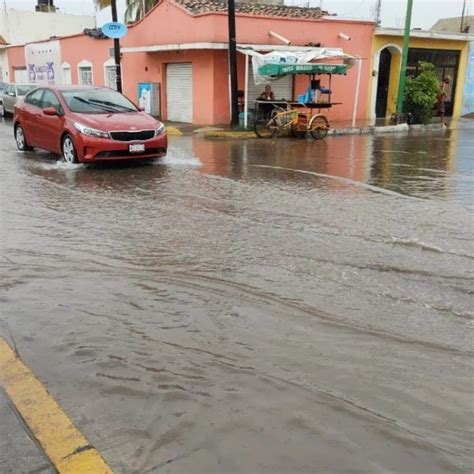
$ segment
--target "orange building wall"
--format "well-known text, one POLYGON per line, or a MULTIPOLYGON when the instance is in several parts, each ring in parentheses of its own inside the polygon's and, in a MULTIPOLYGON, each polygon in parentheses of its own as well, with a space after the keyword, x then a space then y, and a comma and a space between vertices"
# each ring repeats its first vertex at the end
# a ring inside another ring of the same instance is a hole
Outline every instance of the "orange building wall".
MULTIPOLYGON (((292 45, 305 45, 310 42, 319 43, 327 47, 342 47, 348 52, 370 57, 372 43, 373 23, 369 22, 333 19, 325 20, 315 20, 244 15, 238 14, 236 18, 237 42, 242 43, 267 44, 281 45, 281 42, 269 35, 270 29, 290 39, 292 45), (350 41, 341 40, 338 36, 341 31, 351 37, 350 41)), ((181 7, 170 0, 165 0, 147 14, 145 18, 129 28, 129 32, 122 42, 125 48, 148 45, 188 43, 199 42, 217 42, 226 43, 228 39, 227 15, 221 13, 207 14, 192 16, 181 7)))
MULTIPOLYGON (((340 20, 308 20, 237 15, 237 43, 271 44, 282 44, 268 34, 271 29, 292 40, 292 45, 305 45, 311 42, 334 48, 341 48, 348 53, 362 57, 361 85, 357 115, 358 120, 367 118, 368 89, 367 82, 370 71, 369 62, 371 51, 373 32, 373 24, 369 22, 355 22, 340 20), (341 31, 351 37, 350 41, 341 40, 338 36, 341 31)), ((144 55, 137 53, 124 53, 124 61, 128 84, 126 88, 127 95, 135 96, 136 83, 142 80, 153 80, 162 83, 162 101, 163 115, 166 119, 166 87, 164 76, 158 73, 149 77, 140 67, 131 69, 125 65, 129 63, 144 65, 143 60, 148 64, 185 61, 193 61, 194 122, 200 124, 214 124, 227 123, 229 119, 229 103, 227 51, 219 50, 188 51, 168 53, 152 53, 144 55), (214 72, 209 72, 208 67, 214 68, 214 72), (133 72, 139 70, 139 77, 133 72), (200 84, 195 81, 198 75, 200 84), (162 59, 163 55, 168 55, 166 59, 162 59)), ((180 6, 165 0, 147 15, 145 19, 130 28, 128 36, 123 41, 123 47, 134 47, 170 44, 205 42, 227 42, 227 17, 222 14, 205 14, 192 17, 180 6)), ((357 65, 349 71, 347 76, 333 78, 332 88, 333 92, 332 101, 342 103, 327 111, 331 121, 348 120, 352 117, 353 104, 357 75, 357 65)), ((244 76, 245 66, 244 57, 238 54, 238 71, 239 89, 244 89, 244 76)), ((295 95, 301 94, 306 88, 309 79, 305 76, 296 76, 295 81, 295 95)))
POLYGON ((68 62, 71 67, 72 79, 73 83, 78 83, 78 64, 84 60, 90 61, 93 65, 93 76, 95 85, 105 85, 104 74, 104 63, 110 59, 109 49, 113 47, 113 40, 97 40, 84 35, 68 37, 61 40, 61 56, 62 62, 68 62))
POLYGON ((22 46, 14 46, 16 47, 11 47, 7 49, 8 60, 9 68, 9 77, 11 82, 15 81, 14 80, 14 71, 15 67, 22 68, 26 67, 26 61, 24 47, 22 46))
POLYGON ((211 42, 216 41, 214 31, 215 20, 213 15, 209 15, 193 17, 189 14, 181 7, 169 1, 165 0, 147 14, 145 18, 130 27, 127 36, 123 39, 122 43, 124 47, 129 47, 162 44, 171 44, 201 42, 211 42))
MULTIPOLYGON (((215 110, 214 104, 216 95, 215 86, 216 88, 214 61, 215 52, 210 50, 197 50, 195 51, 175 51, 155 53, 136 53, 124 55, 122 66, 127 79, 124 85, 124 93, 133 100, 137 100, 137 83, 142 82, 159 82, 161 87, 161 113, 163 118, 167 119, 166 100, 166 65, 171 63, 190 62, 193 68, 193 124, 205 124, 216 123, 215 110)), ((220 90, 223 85, 219 85, 220 90)))

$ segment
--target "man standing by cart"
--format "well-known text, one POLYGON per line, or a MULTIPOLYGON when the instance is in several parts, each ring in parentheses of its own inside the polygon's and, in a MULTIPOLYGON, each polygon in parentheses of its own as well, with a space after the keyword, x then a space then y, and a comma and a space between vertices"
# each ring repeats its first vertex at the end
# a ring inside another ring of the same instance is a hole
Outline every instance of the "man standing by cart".
MULTIPOLYGON (((265 101, 275 101, 275 97, 270 85, 266 85, 264 90, 261 94, 259 98, 260 100, 265 101)), ((261 105, 261 109, 264 115, 264 116, 269 117, 275 106, 271 103, 267 104, 263 104, 261 105)))

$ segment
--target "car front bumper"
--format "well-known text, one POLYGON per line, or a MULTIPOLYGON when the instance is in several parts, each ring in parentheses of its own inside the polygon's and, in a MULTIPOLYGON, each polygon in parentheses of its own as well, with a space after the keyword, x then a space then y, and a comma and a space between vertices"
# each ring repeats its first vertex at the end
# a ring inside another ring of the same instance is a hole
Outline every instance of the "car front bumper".
POLYGON ((167 150, 167 135, 163 134, 151 139, 139 142, 129 142, 85 136, 79 134, 76 139, 76 148, 79 162, 88 162, 122 160, 145 159, 150 159, 166 155, 167 150), (145 147, 144 152, 135 153, 129 151, 129 144, 142 143, 145 147))

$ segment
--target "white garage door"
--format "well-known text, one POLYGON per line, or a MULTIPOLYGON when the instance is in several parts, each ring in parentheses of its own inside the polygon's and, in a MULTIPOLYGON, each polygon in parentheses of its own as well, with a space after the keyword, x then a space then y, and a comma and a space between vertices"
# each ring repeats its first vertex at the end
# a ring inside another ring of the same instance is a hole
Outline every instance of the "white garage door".
POLYGON ((167 117, 169 121, 192 123, 193 113, 193 109, 192 105, 193 101, 192 78, 192 63, 177 63, 175 64, 167 64, 166 69, 167 112, 167 117))
MULTIPOLYGON (((293 99, 293 75, 287 75, 277 80, 269 82, 274 94, 276 100, 282 99, 291 100, 293 99)), ((261 94, 264 91, 265 85, 255 85, 252 66, 252 64, 250 61, 249 68, 249 92, 248 97, 249 103, 249 107, 252 108, 254 102, 261 94)))
POLYGON ((25 69, 21 68, 17 68, 19 69, 14 69, 14 79, 15 83, 20 84, 24 84, 28 83, 28 73, 26 67, 25 69))

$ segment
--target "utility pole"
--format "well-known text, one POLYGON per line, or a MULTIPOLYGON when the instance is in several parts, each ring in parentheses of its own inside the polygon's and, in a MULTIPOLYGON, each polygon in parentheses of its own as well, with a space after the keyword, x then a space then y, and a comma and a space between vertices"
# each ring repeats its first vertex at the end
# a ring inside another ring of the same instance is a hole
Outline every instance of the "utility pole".
MULTIPOLYGON (((119 39, 114 39, 114 55, 116 67, 116 87, 118 92, 122 93, 121 63, 120 43, 119 39)), ((112 20, 114 22, 118 22, 117 5, 116 0, 111 0, 112 20)))
POLYGON ((382 0, 376 0, 375 13, 374 18, 375 24, 377 27, 380 26, 381 22, 381 10, 382 0))
POLYGON ((236 26, 235 17, 235 0, 228 0, 228 28, 229 38, 228 42, 229 56, 230 89, 231 121, 231 126, 233 127, 237 126, 239 122, 238 113, 238 87, 237 64, 236 26))
POLYGON ((413 0, 407 0, 407 7, 405 21, 405 25, 403 45, 401 64, 398 92, 397 99, 397 110, 396 108, 397 115, 401 114, 403 106, 406 78, 406 70, 407 66, 408 52, 410 33, 412 13, 413 0))
POLYGON ((462 13, 461 18, 460 32, 463 33, 464 31, 464 20, 466 12, 466 6, 467 0, 464 0, 463 5, 462 13))

